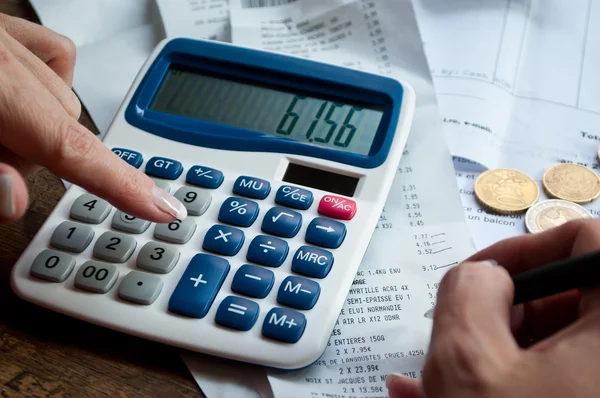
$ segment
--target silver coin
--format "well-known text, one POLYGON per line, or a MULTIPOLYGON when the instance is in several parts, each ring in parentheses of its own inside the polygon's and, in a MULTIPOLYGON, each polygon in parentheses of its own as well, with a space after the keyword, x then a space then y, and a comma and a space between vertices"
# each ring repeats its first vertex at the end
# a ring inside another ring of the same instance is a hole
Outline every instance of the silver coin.
POLYGON ((525 216, 526 229, 531 233, 540 233, 558 226, 575 219, 589 219, 593 218, 592 214, 580 205, 568 201, 557 199, 551 199, 536 203, 529 208, 525 216))

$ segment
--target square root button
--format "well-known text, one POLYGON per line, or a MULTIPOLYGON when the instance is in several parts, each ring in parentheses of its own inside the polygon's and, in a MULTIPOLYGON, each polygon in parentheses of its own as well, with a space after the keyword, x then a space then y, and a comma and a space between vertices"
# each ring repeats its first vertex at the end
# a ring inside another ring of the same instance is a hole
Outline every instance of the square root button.
POLYGON ((229 271, 230 266, 228 261, 219 257, 201 253, 194 256, 183 274, 170 298, 168 306, 170 311, 193 318, 203 318, 208 312, 229 271))

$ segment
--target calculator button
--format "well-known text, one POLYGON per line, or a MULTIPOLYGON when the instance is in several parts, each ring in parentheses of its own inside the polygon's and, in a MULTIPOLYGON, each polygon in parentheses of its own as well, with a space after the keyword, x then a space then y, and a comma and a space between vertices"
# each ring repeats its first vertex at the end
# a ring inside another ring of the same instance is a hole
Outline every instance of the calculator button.
POLYGON ((333 195, 325 195, 320 201, 318 208, 318 213, 325 216, 338 219, 351 220, 355 215, 357 208, 356 202, 347 198, 333 195))
POLYGON ((112 152, 131 165, 136 168, 139 168, 143 162, 143 158, 141 153, 124 148, 112 148, 112 152))
POLYGON ((167 181, 162 179, 152 178, 156 186, 164 190, 165 191, 170 193, 171 191, 171 184, 167 181))
POLYGON ((96 258, 107 261, 117 263, 122 263, 128 260, 133 253, 137 245, 136 241, 133 237, 119 233, 107 231, 101 235, 95 243, 93 253, 96 258))
POLYGON ((119 287, 118 295, 121 299, 136 303, 138 304, 149 305, 153 303, 159 295, 163 287, 163 281, 157 276, 138 271, 130 271, 123 279, 119 287))
POLYGON ((326 250, 320 248, 308 246, 301 246, 296 252, 292 261, 292 272, 310 277, 319 278, 325 278, 331 270, 334 260, 333 254, 326 250))
POLYGON ((56 228, 52 235, 50 244, 55 248, 76 253, 80 253, 85 250, 92 240, 94 235, 93 229, 88 226, 68 221, 64 221, 56 228))
POLYGON ((177 191, 174 195, 185 207, 189 215, 194 216, 200 216, 205 213, 211 204, 212 196, 208 191, 184 186, 177 190, 177 191))
POLYGON ((150 241, 143 246, 138 255, 136 264, 139 268, 156 273, 165 274, 169 273, 176 265, 180 257, 180 252, 176 248, 166 244, 150 241))
POLYGON ((203 249, 215 253, 229 256, 233 256, 237 254, 243 245, 245 239, 244 234, 240 229, 218 224, 210 228, 206 233, 203 244, 203 249))
POLYGON ((301 226, 302 221, 302 217, 300 213, 285 208, 277 207, 272 207, 266 214, 262 223, 262 231, 270 234, 287 238, 292 238, 297 234, 301 226))
POLYGON ((317 282, 305 278, 294 276, 287 276, 280 286, 277 297, 278 303, 302 310, 309 310, 313 308, 317 301, 320 295, 320 287, 317 282))
POLYGON ((247 260, 256 263, 272 267, 279 267, 283 262, 287 256, 289 250, 287 242, 281 239, 263 235, 259 235, 253 239, 249 246, 247 256, 247 260))
POLYGON ((259 213, 259 207, 257 203, 251 200, 235 197, 230 197, 223 202, 220 209, 218 219, 222 222, 242 227, 248 227, 254 223, 259 213))
POLYGON ((267 180, 246 176, 240 176, 235 180, 233 187, 233 193, 239 195, 257 199, 265 199, 269 195, 270 191, 270 184, 267 180))
POLYGON ((34 261, 30 271, 32 276, 52 282, 63 282, 71 273, 75 265, 75 259, 70 255, 60 252, 46 249, 39 254, 34 261))
POLYGON ((154 233, 154 237, 159 240, 177 244, 185 244, 191 239, 196 229, 197 225, 194 219, 190 218, 187 218, 182 221, 177 219, 170 223, 157 224, 154 233))
POLYGON ((168 307, 170 311, 194 318, 203 318, 209 310, 230 269, 229 261, 216 256, 205 254, 196 254, 192 259, 182 276, 170 298, 168 307))
POLYGON ((313 195, 311 191, 304 189, 287 185, 284 185, 279 188, 276 194, 275 201, 278 204, 289 207, 301 210, 305 210, 309 208, 312 204, 313 200, 313 195))
POLYGON ((215 189, 219 187, 222 183, 224 179, 223 173, 221 171, 207 167, 198 165, 195 165, 187 172, 186 177, 186 182, 189 184, 206 188, 211 189, 215 189))
POLYGON ((243 331, 248 331, 254 326, 259 314, 259 305, 255 302, 244 298, 232 296, 228 296, 220 304, 216 314, 215 321, 219 324, 231 328, 243 331))
POLYGON ((112 223, 112 228, 124 232, 136 234, 140 234, 146 231, 151 224, 149 221, 137 218, 121 211, 116 211, 113 216, 112 223))
POLYGON ((307 228, 305 239, 307 243, 308 243, 328 248, 338 248, 344 240, 346 233, 346 226, 342 223, 334 220, 318 217, 313 219, 307 228))
POLYGON ((145 170, 146 174, 156 177, 170 180, 174 180, 178 178, 182 173, 183 169, 181 162, 172 159, 161 157, 153 157, 147 161, 145 170))
POLYGON ((75 287, 91 292, 104 294, 110 290, 115 283, 118 277, 118 271, 115 265, 102 263, 90 260, 80 266, 75 277, 75 287))
POLYGON ((274 283, 275 277, 273 272, 264 268, 247 264, 243 264, 238 270, 234 276, 231 288, 233 292, 256 298, 263 298, 268 295, 274 283))
POLYGON ((73 219, 84 222, 94 224, 98 224, 104 221, 113 207, 108 202, 94 195, 88 194, 83 194, 76 199, 71 207, 70 215, 73 219))
POLYGON ((262 328, 262 333, 265 337, 284 342, 291 343, 296 343, 301 337, 304 332, 306 325, 306 319, 304 315, 294 310, 283 308, 275 307, 268 312, 265 318, 262 328))

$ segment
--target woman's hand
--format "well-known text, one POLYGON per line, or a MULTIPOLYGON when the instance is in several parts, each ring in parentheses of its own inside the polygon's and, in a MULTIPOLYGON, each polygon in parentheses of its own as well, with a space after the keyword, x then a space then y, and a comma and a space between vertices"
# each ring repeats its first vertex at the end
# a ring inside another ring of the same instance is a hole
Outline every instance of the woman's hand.
POLYGON ((182 204, 168 193, 156 187, 149 177, 120 159, 88 130, 78 122, 81 110, 80 102, 71 90, 75 60, 75 47, 69 39, 39 25, 21 19, 0 14, 0 223, 15 221, 25 213, 28 203, 28 196, 24 177, 44 166, 59 176, 105 199, 122 211, 143 219, 156 222, 169 222, 176 218, 184 218, 187 214, 182 204))
POLYGON ((576 256, 600 249, 600 220, 571 221, 544 233, 513 238, 498 243, 474 255, 466 262, 448 272, 440 284, 430 345, 421 381, 398 376, 389 376, 387 384, 391 398, 442 398, 451 397, 472 398, 570 397, 586 398, 598 397, 600 391, 600 288, 569 292, 517 306, 512 305, 514 290, 509 274, 520 272, 571 256, 576 256), (500 266, 486 266, 485 260, 495 260, 500 266))

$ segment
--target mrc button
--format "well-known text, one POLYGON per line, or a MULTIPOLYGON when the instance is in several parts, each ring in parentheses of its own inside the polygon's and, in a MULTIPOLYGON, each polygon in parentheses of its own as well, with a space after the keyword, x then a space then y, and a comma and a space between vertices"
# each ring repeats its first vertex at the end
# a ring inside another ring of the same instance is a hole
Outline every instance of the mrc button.
POLYGON ((139 168, 143 161, 143 157, 141 153, 124 148, 112 148, 112 152, 131 165, 136 168, 139 168))
POLYGON ((334 260, 333 254, 326 250, 320 248, 308 246, 301 246, 296 252, 292 261, 292 272, 303 275, 316 278, 325 278, 331 270, 334 260))
POLYGON ((173 180, 177 179, 181 174, 183 170, 183 167, 181 162, 172 159, 161 157, 152 157, 147 163, 145 173, 155 177, 173 180))
POLYGON ((347 198, 333 195, 325 195, 321 200, 318 207, 318 213, 325 216, 338 219, 351 220, 355 215, 357 208, 356 202, 347 198))

